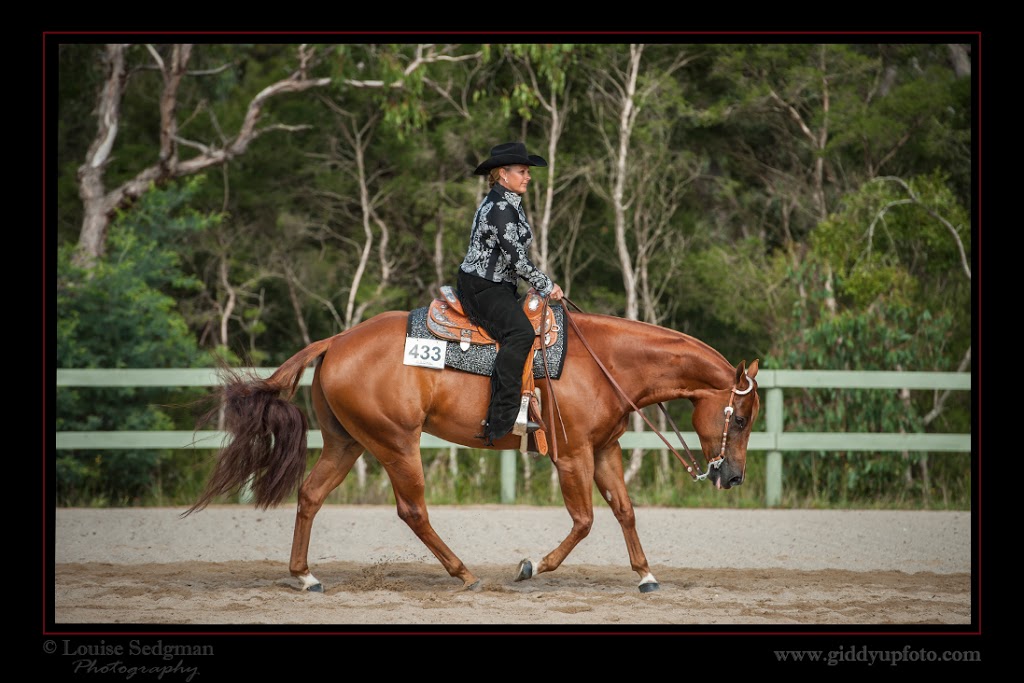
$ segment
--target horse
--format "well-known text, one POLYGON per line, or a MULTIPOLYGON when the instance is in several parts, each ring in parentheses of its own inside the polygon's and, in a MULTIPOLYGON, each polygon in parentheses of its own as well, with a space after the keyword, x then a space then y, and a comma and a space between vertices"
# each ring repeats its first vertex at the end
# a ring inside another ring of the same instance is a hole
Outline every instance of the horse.
MULTIPOLYGON (((490 377, 444 367, 440 369, 402 364, 409 312, 389 310, 338 334, 313 342, 287 360, 267 379, 229 371, 214 399, 222 407, 231 441, 221 449, 203 494, 183 515, 202 509, 216 497, 249 485, 257 508, 275 507, 297 491, 297 509, 288 570, 305 591, 324 592, 323 584, 309 571, 308 552, 313 521, 329 493, 341 484, 364 451, 370 451, 388 473, 399 515, 451 576, 463 582, 457 590, 480 590, 480 581, 432 528, 425 500, 425 480, 419 445, 422 432, 469 448, 516 449, 520 438, 511 434, 485 446, 480 434, 490 395, 490 377), (310 398, 323 435, 322 453, 304 480, 307 456, 307 417, 292 401, 306 367, 315 362, 310 398)), ((592 482, 612 510, 624 536, 631 568, 640 577, 639 590, 644 593, 659 589, 638 536, 634 510, 624 478, 620 438, 633 411, 683 397, 693 403, 692 423, 709 466, 703 477, 722 490, 744 482, 747 443, 760 406, 755 379, 759 363, 731 365, 720 352, 695 337, 657 325, 601 314, 573 313, 570 319, 567 327, 564 364, 559 378, 537 381, 541 405, 553 400, 558 409, 554 424, 548 426, 561 493, 572 524, 563 541, 539 560, 522 559, 515 575, 516 582, 556 570, 590 531, 594 520, 592 482)))

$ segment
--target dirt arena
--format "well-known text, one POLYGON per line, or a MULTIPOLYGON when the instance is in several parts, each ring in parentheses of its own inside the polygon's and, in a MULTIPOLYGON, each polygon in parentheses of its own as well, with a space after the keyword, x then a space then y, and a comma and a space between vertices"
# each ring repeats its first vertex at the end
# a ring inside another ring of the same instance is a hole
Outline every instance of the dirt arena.
POLYGON ((182 509, 57 509, 54 542, 54 617, 56 626, 73 632, 75 624, 351 626, 354 632, 373 626, 465 626, 468 632, 510 624, 534 629, 594 626, 631 628, 682 625, 970 625, 972 621, 972 524, 970 512, 687 509, 638 508, 636 526, 660 591, 640 594, 619 526, 607 508, 598 508, 592 532, 557 570, 519 583, 512 579, 521 558, 539 559, 561 541, 571 526, 566 510, 559 508, 492 506, 431 507, 431 523, 448 545, 483 582, 479 591, 464 591, 388 506, 326 506, 315 519, 309 557, 312 573, 325 584, 325 594, 303 592, 287 571, 295 509, 288 507, 266 511, 240 506, 217 506, 181 519, 182 509))

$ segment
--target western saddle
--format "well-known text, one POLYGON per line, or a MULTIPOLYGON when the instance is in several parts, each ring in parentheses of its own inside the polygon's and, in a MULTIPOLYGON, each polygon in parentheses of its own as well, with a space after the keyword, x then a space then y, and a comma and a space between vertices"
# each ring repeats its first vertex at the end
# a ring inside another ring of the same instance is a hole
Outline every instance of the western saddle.
MULTIPOLYGON (((534 330, 535 340, 524 367, 522 377, 522 398, 519 413, 512 431, 521 438, 521 450, 528 452, 529 421, 533 421, 540 427, 532 433, 537 452, 547 455, 546 426, 541 415, 539 391, 535 386, 533 369, 535 352, 543 347, 550 347, 556 343, 560 331, 555 319, 554 312, 544 304, 544 300, 532 287, 524 298, 523 309, 534 330)), ((440 287, 442 298, 433 299, 428 308, 428 329, 438 338, 458 343, 463 351, 469 350, 471 344, 500 346, 484 329, 469 320, 456 293, 449 284, 440 287)))

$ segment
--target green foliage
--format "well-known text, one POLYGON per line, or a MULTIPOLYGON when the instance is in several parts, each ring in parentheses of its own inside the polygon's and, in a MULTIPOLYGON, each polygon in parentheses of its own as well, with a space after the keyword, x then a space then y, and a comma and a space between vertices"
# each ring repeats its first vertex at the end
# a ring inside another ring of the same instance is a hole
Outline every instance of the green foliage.
POLYGON ((512 44, 505 47, 511 57, 525 65, 531 70, 531 77, 513 82, 507 92, 501 94, 499 99, 503 116, 508 119, 514 114, 527 123, 532 119, 534 110, 540 106, 541 100, 562 94, 566 88, 569 70, 573 68, 585 50, 579 46, 567 44, 512 44))
MULTIPOLYGON (((181 234, 196 231, 216 222, 216 216, 201 216, 187 206, 196 181, 174 188, 149 191, 132 211, 120 213, 109 230, 106 256, 86 270, 72 263, 73 247, 63 244, 58 252, 57 321, 57 366, 63 368, 172 368, 210 365, 210 359, 199 352, 194 337, 177 310, 173 294, 194 291, 198 282, 179 268, 179 257, 172 247, 181 234)), ((99 501, 112 505, 134 504, 153 491, 154 472, 170 454, 156 451, 126 451, 109 454, 63 452, 57 462, 58 500, 64 504, 88 504, 99 501)), ((174 395, 165 390, 68 388, 57 392, 55 422, 57 431, 132 430, 163 430, 175 428, 174 416, 161 406, 174 395)), ((188 400, 187 393, 175 398, 188 400)))
MULTIPOLYGON (((686 251, 679 286, 684 295, 683 314, 709 320, 695 328, 708 329, 716 322, 738 338, 727 347, 749 360, 765 353, 770 346, 783 312, 792 309, 795 292, 785 284, 790 268, 786 255, 782 253, 766 254, 761 241, 752 238, 725 246, 711 245, 686 251)), ((721 334, 704 339, 721 339, 721 334)))
MULTIPOLYGON (((945 350, 951 333, 952 321, 948 314, 933 315, 927 311, 916 312, 895 297, 878 301, 866 311, 849 311, 823 316, 815 323, 806 326, 807 315, 794 315, 794 324, 773 355, 765 359, 764 366, 796 369, 923 370, 955 371, 945 350)), ((927 452, 910 452, 905 454, 850 452, 798 453, 785 455, 785 480, 788 493, 798 499, 806 498, 817 504, 848 504, 852 501, 890 499, 894 496, 929 506, 939 495, 947 505, 950 490, 955 490, 955 499, 962 502, 970 487, 963 479, 966 469, 962 458, 942 455, 939 460, 958 462, 961 468, 937 468, 927 452)), ((912 433, 931 431, 923 418, 932 408, 933 392, 900 392, 896 390, 810 389, 786 393, 786 431, 912 433)), ((947 431, 969 431, 969 408, 960 396, 946 409, 968 419, 947 431)))
POLYGON ((829 265, 835 277, 835 294, 842 304, 856 310, 867 310, 878 302, 890 302, 922 310, 947 310, 952 321, 953 343, 943 345, 942 349, 966 348, 971 342, 971 279, 965 267, 972 261, 972 237, 970 219, 949 186, 945 175, 936 173, 904 181, 893 178, 878 178, 843 198, 841 209, 820 225, 810 242, 813 252, 829 265))
MULTIPOLYGON (((784 329, 766 363, 768 367, 823 369, 956 371, 959 359, 971 343, 970 278, 962 267, 960 251, 950 229, 955 230, 964 249, 964 258, 970 259, 971 243, 966 214, 940 173, 906 181, 880 178, 843 198, 842 209, 820 225, 810 240, 812 258, 792 276, 810 290, 810 296, 795 302, 790 327, 784 329), (942 292, 947 301, 936 300, 936 292, 942 292)), ((943 455, 937 459, 925 452, 893 453, 830 452, 788 454, 785 459, 786 481, 794 496, 818 504, 847 504, 854 500, 898 499, 924 505, 949 505, 951 501, 970 501, 970 484, 964 457, 943 455)), ((935 408, 933 392, 845 390, 805 390, 795 397, 787 393, 786 426, 791 431, 920 433, 928 431, 966 432, 971 430, 970 398, 957 391, 932 425, 924 418, 935 408)))

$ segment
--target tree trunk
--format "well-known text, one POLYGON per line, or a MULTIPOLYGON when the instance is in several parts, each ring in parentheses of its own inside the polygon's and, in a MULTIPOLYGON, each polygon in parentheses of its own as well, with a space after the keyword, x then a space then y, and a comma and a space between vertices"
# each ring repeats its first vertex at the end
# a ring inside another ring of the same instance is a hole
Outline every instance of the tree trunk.
POLYGON ((965 45, 957 44, 949 44, 947 47, 950 54, 950 60, 953 66, 955 74, 959 78, 970 77, 972 72, 971 58, 965 45))
POLYGON ((96 135, 87 152, 85 163, 78 169, 79 193, 83 203, 84 217, 75 259, 78 265, 86 266, 103 255, 109 216, 114 209, 113 197, 106 195, 104 184, 104 173, 116 139, 120 122, 120 107, 127 78, 125 63, 126 44, 107 45, 105 56, 107 74, 99 96, 96 110, 98 125, 96 135))
POLYGON ((221 254, 220 259, 219 268, 220 284, 226 295, 226 301, 220 308, 220 329, 218 341, 220 346, 227 348, 229 342, 228 329, 228 324, 235 307, 237 298, 235 290, 230 281, 228 274, 228 259, 226 254, 221 254))
POLYGON ((435 234, 434 243, 433 262, 435 274, 435 279, 428 296, 435 297, 439 295, 440 286, 448 284, 449 278, 453 276, 448 272, 447 265, 445 261, 443 245, 444 243, 444 232, 443 213, 439 204, 436 214, 436 219, 437 229, 435 234))
POLYGON ((638 320, 639 314, 639 302, 637 277, 626 240, 626 208, 624 199, 627 176, 627 166, 630 154, 630 139, 636 115, 635 95, 640 63, 643 50, 643 45, 631 45, 628 69, 623 85, 624 89, 620 105, 620 112, 618 130, 618 143, 613 160, 612 189, 615 241, 626 296, 625 319, 638 320))
POLYGON ((295 277, 290 271, 285 273, 285 279, 288 290, 289 300, 292 306, 295 316, 296 322, 300 330, 304 345, 308 345, 312 343, 304 316, 302 312, 302 307, 295 286, 295 277))
MULTIPOLYGON (((293 126, 278 125, 257 129, 263 107, 270 98, 283 93, 297 92, 331 83, 329 78, 306 80, 303 67, 293 75, 265 88, 250 101, 246 115, 236 135, 223 146, 184 141, 178 136, 176 115, 178 92, 192 49, 192 45, 174 45, 166 62, 154 47, 146 46, 163 78, 164 85, 160 101, 160 139, 157 163, 141 170, 131 179, 108 191, 103 180, 120 127, 121 105, 128 78, 125 56, 128 44, 107 45, 105 56, 106 76, 97 104, 97 132, 87 152, 85 162, 78 170, 79 189, 84 215, 75 260, 79 265, 88 266, 103 255, 110 218, 114 211, 141 196, 152 184, 197 173, 214 166, 222 165, 243 154, 256 137, 271 129, 297 129, 293 126), (200 150, 199 154, 185 161, 178 160, 179 144, 187 144, 200 150)), ((299 47, 303 59, 304 47, 299 47)))
POLYGON ((550 247, 550 236, 554 198, 554 189, 556 181, 558 145, 564 124, 557 93, 553 87, 549 101, 543 103, 550 116, 548 131, 547 161, 548 163, 542 208, 538 225, 538 238, 535 243, 538 267, 550 277, 555 278, 551 270, 550 247))
POLYGON ((521 457, 523 464, 523 472, 522 491, 525 497, 529 497, 532 486, 532 457, 525 452, 521 452, 521 457))

